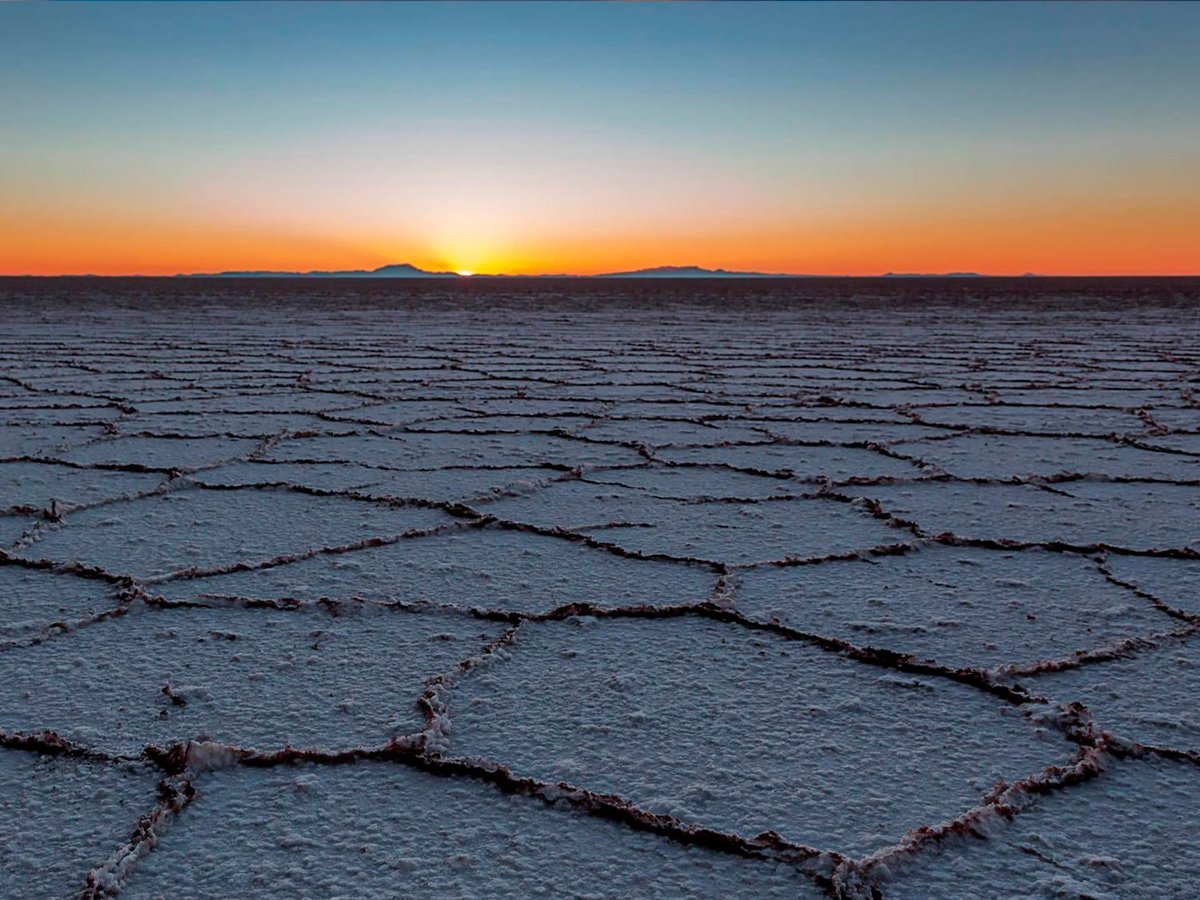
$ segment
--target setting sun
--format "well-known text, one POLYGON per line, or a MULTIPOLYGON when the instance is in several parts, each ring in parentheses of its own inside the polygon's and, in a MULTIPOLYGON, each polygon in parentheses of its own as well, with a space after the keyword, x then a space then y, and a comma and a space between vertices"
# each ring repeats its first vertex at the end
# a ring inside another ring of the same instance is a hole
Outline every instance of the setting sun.
POLYGON ((456 274, 460 276, 468 277, 474 275, 474 271, 464 269, 456 270, 456 274))

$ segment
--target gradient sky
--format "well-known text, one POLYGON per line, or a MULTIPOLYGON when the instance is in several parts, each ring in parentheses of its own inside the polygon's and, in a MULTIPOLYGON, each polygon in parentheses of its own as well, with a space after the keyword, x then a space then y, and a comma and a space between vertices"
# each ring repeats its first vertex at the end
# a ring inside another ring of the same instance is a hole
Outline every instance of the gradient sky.
POLYGON ((834 274, 956 270, 1085 274, 1200 273, 1200 4, 466 3, 438 4, 0 4, 0 273, 166 273, 231 269, 368 268, 401 260, 437 270, 588 273, 666 264, 834 274))

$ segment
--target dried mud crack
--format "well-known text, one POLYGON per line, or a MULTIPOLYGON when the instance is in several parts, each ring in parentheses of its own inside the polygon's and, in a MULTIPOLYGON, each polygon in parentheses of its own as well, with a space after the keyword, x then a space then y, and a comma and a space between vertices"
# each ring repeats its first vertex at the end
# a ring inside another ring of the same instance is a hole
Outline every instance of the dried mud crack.
POLYGON ((956 306, 873 299, 702 296, 560 295, 548 287, 496 297, 324 287, 279 297, 265 287, 162 288, 162 295, 60 296, 8 285, 0 355, 0 679, 0 871, 13 896, 524 896, 530 893, 871 898, 973 896, 1003 875, 1021 895, 1187 896, 1200 867, 1176 833, 1200 787, 1200 411, 1196 302, 1068 299, 956 306))

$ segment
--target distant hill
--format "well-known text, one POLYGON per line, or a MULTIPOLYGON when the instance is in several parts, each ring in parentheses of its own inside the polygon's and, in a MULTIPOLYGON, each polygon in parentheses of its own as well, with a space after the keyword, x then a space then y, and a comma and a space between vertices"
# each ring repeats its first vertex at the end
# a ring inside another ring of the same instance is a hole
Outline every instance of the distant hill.
POLYGON ((452 272, 435 272, 423 270, 407 263, 387 265, 371 270, 311 271, 304 272, 288 271, 227 271, 216 273, 199 273, 192 275, 182 275, 177 277, 229 277, 252 278, 432 278, 461 277, 452 272))
MULTIPOLYGON (((372 270, 290 271, 258 270, 187 274, 178 277, 263 278, 456 278, 466 277, 450 271, 428 271, 407 263, 385 265, 372 270)), ((618 279, 662 279, 765 278, 802 278, 819 276, 727 270, 720 268, 711 269, 698 266, 659 266, 628 271, 605 273, 593 276, 532 276, 537 277, 588 277, 618 279)), ((974 272, 924 273, 907 273, 887 272, 881 277, 898 279, 907 278, 970 278, 983 277, 974 272)))
POLYGON ((662 266, 623 272, 605 273, 594 277, 613 278, 715 278, 724 277, 743 278, 747 277, 766 278, 798 277, 784 274, 738 271, 731 271, 723 269, 708 269, 696 266, 662 266))
MULTIPOLYGON (((372 270, 289 271, 257 270, 186 274, 178 277, 266 278, 453 278, 466 277, 454 272, 438 272, 424 270, 406 263, 383 266, 372 270)), ((550 275, 534 277, 655 278, 771 278, 804 277, 782 274, 708 269, 696 266, 662 266, 631 271, 608 273, 595 276, 582 276, 550 275)))
POLYGON ((970 278, 983 277, 980 273, 972 272, 925 273, 903 273, 887 272, 881 277, 890 278, 970 278))

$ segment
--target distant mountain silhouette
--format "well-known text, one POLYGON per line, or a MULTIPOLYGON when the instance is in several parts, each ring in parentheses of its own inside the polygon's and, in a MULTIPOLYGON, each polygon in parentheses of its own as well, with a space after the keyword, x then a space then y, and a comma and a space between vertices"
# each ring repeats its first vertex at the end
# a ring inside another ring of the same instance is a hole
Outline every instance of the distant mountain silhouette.
POLYGON ((439 272, 424 270, 407 263, 384 265, 367 273, 374 277, 459 277, 456 272, 443 271, 439 272))
MULTIPOLYGON (((279 278, 455 278, 464 277, 455 272, 442 271, 438 272, 424 270, 407 263, 386 265, 372 270, 298 271, 252 270, 244 271, 226 271, 211 273, 182 274, 176 277, 279 278)), ((525 277, 558 277, 641 278, 769 278, 808 277, 783 274, 709 269, 697 266, 662 266, 631 271, 608 273, 592 276, 546 275, 525 277)))
POLYGON ((427 271, 406 263, 387 265, 371 270, 311 271, 304 272, 290 271, 227 271, 216 273, 199 273, 192 275, 183 275, 178 277, 230 277, 253 278, 430 278, 459 277, 457 273, 427 271))
POLYGON ((703 278, 726 277, 760 277, 764 278, 779 277, 799 277, 785 274, 741 271, 731 271, 723 269, 708 269, 696 266, 661 266, 630 271, 601 274, 595 277, 616 278, 703 278))
MULTIPOLYGON (((428 271, 407 263, 383 265, 373 270, 293 271, 255 270, 189 274, 176 277, 266 278, 458 278, 467 277, 451 271, 428 271)), ((594 276, 545 275, 528 277, 611 278, 640 279, 669 278, 683 279, 742 278, 803 278, 820 276, 728 270, 720 268, 710 269, 698 266, 661 266, 628 271, 605 273, 594 276)), ((983 276, 976 272, 910 273, 886 272, 882 278, 974 278, 983 276)))
POLYGON ((980 273, 972 272, 925 273, 903 273, 887 272, 881 277, 890 278, 968 278, 983 277, 980 273))

